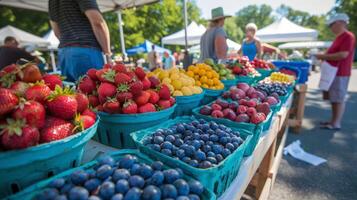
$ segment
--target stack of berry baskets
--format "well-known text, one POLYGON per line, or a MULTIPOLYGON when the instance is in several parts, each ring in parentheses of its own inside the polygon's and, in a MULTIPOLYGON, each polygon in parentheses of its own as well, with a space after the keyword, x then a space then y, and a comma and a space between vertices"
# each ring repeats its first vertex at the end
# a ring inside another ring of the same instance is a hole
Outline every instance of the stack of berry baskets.
POLYGON ((33 64, 29 63, 24 65, 11 65, 4 68, 0 71, 0 114, 2 117, 0 124, 1 132, 0 151, 0 198, 17 192, 21 190, 25 187, 35 182, 79 165, 82 157, 84 147, 89 140, 93 137, 96 131, 98 122, 96 114, 89 109, 89 101, 86 95, 75 91, 67 87, 63 87, 62 78, 58 75, 42 75, 38 67, 33 64))
POLYGON ((162 125, 135 132, 131 134, 139 149, 143 153, 148 155, 155 160, 159 160, 172 167, 176 167, 182 169, 184 173, 200 181, 206 187, 218 196, 222 195, 224 191, 228 188, 238 173, 240 165, 245 149, 251 138, 247 131, 234 128, 229 128, 221 124, 213 122, 209 122, 202 119, 198 120, 192 117, 184 116, 168 121, 162 125))
POLYGON ((101 70, 90 69, 82 79, 78 82, 78 89, 89 96, 91 106, 97 110, 100 120, 97 133, 94 139, 103 144, 118 148, 135 148, 134 142, 130 138, 129 133, 144 128, 150 127, 170 118, 176 108, 175 99, 170 94, 170 88, 165 84, 161 83, 159 79, 153 76, 148 78, 145 71, 141 67, 133 68, 128 67, 120 63, 112 65, 107 64, 101 70))

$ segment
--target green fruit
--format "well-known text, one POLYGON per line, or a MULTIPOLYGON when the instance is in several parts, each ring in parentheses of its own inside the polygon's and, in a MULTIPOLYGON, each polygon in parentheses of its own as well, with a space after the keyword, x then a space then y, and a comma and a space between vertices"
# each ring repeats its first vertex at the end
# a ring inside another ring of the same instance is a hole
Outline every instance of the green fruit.
POLYGON ((232 74, 228 74, 227 77, 227 79, 231 80, 235 79, 235 76, 232 74))
POLYGON ((214 65, 214 63, 213 59, 207 58, 209 59, 205 59, 204 62, 206 64, 212 66, 214 65))
POLYGON ((220 68, 215 67, 212 68, 217 72, 221 71, 218 69, 220 68))
POLYGON ((220 78, 220 80, 227 80, 227 78, 223 76, 223 77, 220 78))
POLYGON ((224 69, 226 68, 224 64, 218 64, 218 67, 224 69))
POLYGON ((222 77, 223 76, 227 74, 227 70, 223 69, 221 69, 220 71, 219 69, 219 73, 222 77))

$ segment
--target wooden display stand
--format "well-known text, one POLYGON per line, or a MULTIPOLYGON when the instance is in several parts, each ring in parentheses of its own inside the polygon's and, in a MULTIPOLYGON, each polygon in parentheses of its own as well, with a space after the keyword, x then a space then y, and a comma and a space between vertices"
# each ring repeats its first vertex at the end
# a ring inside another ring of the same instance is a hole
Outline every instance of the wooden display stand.
POLYGON ((291 109, 290 117, 289 121, 289 125, 294 133, 299 133, 301 130, 302 125, 303 121, 305 107, 305 103, 307 88, 307 84, 298 84, 300 85, 296 85, 294 95, 293 106, 291 109))

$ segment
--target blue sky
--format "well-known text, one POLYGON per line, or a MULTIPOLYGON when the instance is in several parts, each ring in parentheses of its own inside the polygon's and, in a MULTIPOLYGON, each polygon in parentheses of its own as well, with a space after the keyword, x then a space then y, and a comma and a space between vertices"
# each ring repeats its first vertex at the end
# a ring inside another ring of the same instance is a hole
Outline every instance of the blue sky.
POLYGON ((311 14, 325 14, 335 5, 335 0, 195 0, 199 8, 201 9, 202 15, 205 19, 210 18, 211 14, 210 13, 212 8, 219 7, 223 7, 226 14, 234 15, 240 9, 249 5, 255 4, 260 5, 264 3, 270 5, 274 10, 282 4, 287 5, 297 10, 305 11, 311 14))

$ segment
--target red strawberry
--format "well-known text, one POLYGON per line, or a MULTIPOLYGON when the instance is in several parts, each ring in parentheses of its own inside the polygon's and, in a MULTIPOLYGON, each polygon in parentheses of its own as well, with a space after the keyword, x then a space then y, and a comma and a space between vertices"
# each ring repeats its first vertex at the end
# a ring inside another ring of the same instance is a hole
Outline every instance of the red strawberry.
POLYGON ((147 104, 140 106, 138 110, 139 113, 156 112, 156 109, 154 105, 150 103, 147 103, 147 104))
POLYGON ((10 87, 12 83, 14 83, 17 79, 17 74, 21 71, 19 67, 14 64, 7 66, 3 68, 0 72, 0 86, 5 87, 10 87))
POLYGON ((0 116, 3 115, 4 115, 10 112, 14 109, 15 109, 16 105, 19 103, 19 99, 18 98, 11 90, 3 88, 0 88, 0 116))
POLYGON ((132 79, 130 77, 124 73, 117 73, 115 76, 115 84, 117 85, 129 83, 132 79))
POLYGON ((40 133, 39 135, 39 130, 35 127, 30 126, 25 123, 25 120, 19 120, 7 119, 7 124, 2 126, 1 130, 2 128, 1 135, 2 135, 1 140, 2 146, 6 149, 21 149, 36 145, 39 141, 40 133))
POLYGON ((87 96, 82 93, 76 93, 75 98, 77 102, 78 106, 77 108, 77 112, 81 113, 82 112, 86 109, 88 108, 89 104, 89 100, 87 96))
POLYGON ((150 80, 146 77, 141 80, 141 81, 143 85, 143 90, 147 90, 150 89, 151 85, 151 84, 150 80))
POLYGON ((116 74, 114 70, 113 69, 105 68, 107 69, 103 69, 97 70, 96 75, 99 81, 104 82, 109 82, 114 83, 115 74, 116 74))
POLYGON ((33 126, 39 129, 43 127, 45 124, 46 111, 43 105, 35 101, 32 100, 28 101, 20 102, 19 106, 15 110, 12 114, 13 119, 24 119, 26 120, 26 124, 33 126))
POLYGON ((251 123, 258 124, 262 122, 266 119, 266 115, 263 113, 258 112, 258 113, 255 114, 251 116, 250 121, 251 123))
POLYGON ((149 80, 151 84, 151 88, 155 89, 157 87, 160 85, 160 80, 154 76, 150 76, 152 77, 149 77, 149 80))
POLYGON ((147 103, 148 103, 150 97, 150 93, 146 91, 142 91, 141 93, 134 98, 134 100, 138 106, 145 105, 147 103))
POLYGON ((21 81, 17 81, 13 83, 10 87, 10 88, 14 93, 20 97, 23 97, 25 94, 25 92, 29 86, 29 84, 21 81))
POLYGON ((94 108, 98 111, 103 111, 103 106, 100 104, 94 108))
POLYGON ((69 122, 59 118, 53 117, 49 117, 46 119, 46 123, 45 127, 41 130, 40 141, 41 143, 45 143, 54 141, 62 139, 67 137, 71 135, 73 131, 74 127, 72 123, 69 122))
POLYGON ((90 109, 88 108, 86 109, 80 114, 90 116, 95 120, 96 120, 96 113, 90 109))
POLYGON ((125 102, 122 108, 122 113, 127 114, 134 114, 138 112, 137 104, 134 101, 130 100, 126 102, 125 102))
POLYGON ((143 68, 139 67, 136 67, 134 71, 137 77, 141 80, 143 80, 146 76, 146 74, 143 68))
POLYGON ((172 107, 176 102, 176 99, 174 97, 170 97, 170 100, 169 100, 172 107))
POLYGON ((95 107, 99 105, 99 100, 97 96, 93 95, 89 95, 88 97, 89 103, 90 106, 95 107))
POLYGON ((129 86, 129 90, 135 97, 135 95, 139 95, 143 89, 143 83, 142 85, 141 81, 136 81, 132 82, 129 86))
POLYGON ((247 112, 248 107, 243 105, 239 105, 236 111, 237 114, 243 114, 247 112))
POLYGON ((30 63, 28 63, 23 67, 19 73, 19 75, 22 81, 29 83, 34 83, 42 80, 42 76, 40 71, 37 65, 30 63))
POLYGON ((170 91, 167 85, 163 84, 162 84, 160 88, 158 93, 160 97, 160 99, 167 100, 171 99, 170 98, 170 91))
MULTIPOLYGON (((2 68, 0 72, 4 73, 2 74, 7 74, 13 72, 15 72, 19 70, 19 68, 16 64, 12 64, 7 66, 6 66, 3 68, 2 68)), ((0 76, 1 78, 2 73, 0 76)))
POLYGON ((56 89, 51 94, 48 98, 47 103, 48 111, 54 116, 63 119, 68 120, 73 119, 77 111, 78 105, 73 90, 67 87, 63 89, 56 85, 56 89))
POLYGON ((137 78, 134 72, 130 71, 125 73, 126 74, 132 79, 134 79, 134 77, 137 81, 137 78))
POLYGON ((97 76, 96 75, 97 69, 93 68, 90 68, 87 72, 86 74, 93 80, 95 81, 98 80, 97 76))
POLYGON ((34 84, 27 89, 25 93, 25 98, 28 100, 34 100, 39 102, 43 104, 45 103, 46 98, 50 95, 51 91, 51 89, 46 85, 42 82, 39 82, 34 84))
POLYGON ((46 85, 52 90, 54 90, 56 85, 60 85, 58 86, 63 87, 62 79, 60 75, 54 74, 47 74, 43 76, 43 79, 46 85))
POLYGON ((112 68, 112 65, 108 63, 107 63, 103 65, 103 69, 107 69, 112 68))
POLYGON ((127 70, 126 66, 122 63, 117 63, 119 64, 116 64, 112 67, 114 71, 115 70, 117 73, 126 73, 127 71, 127 70))
POLYGON ((159 100, 161 101, 157 101, 159 102, 157 103, 161 110, 166 109, 170 107, 171 107, 171 105, 170 100, 159 100))
POLYGON ((95 119, 91 116, 85 115, 78 115, 80 114, 76 115, 74 122, 75 125, 74 132, 79 132, 84 131, 84 130, 89 128, 90 127, 95 123, 95 119))
POLYGON ((235 74, 240 74, 242 70, 239 66, 235 66, 232 68, 232 72, 235 74))
POLYGON ((86 94, 90 94, 91 93, 96 89, 96 85, 95 81, 93 81, 89 76, 85 76, 83 77, 79 80, 79 82, 78 87, 80 91, 86 94))
POLYGON ((103 105, 103 108, 104 112, 111 113, 109 114, 119 113, 120 109, 120 103, 115 99, 111 99, 107 100, 103 105))
POLYGON ((148 93, 150 93, 149 103, 156 104, 160 99, 160 98, 157 92, 156 92, 152 90, 147 90, 148 93))
POLYGON ((116 96, 117 101, 121 103, 123 103, 133 98, 133 97, 132 93, 128 92, 118 92, 116 96))
POLYGON ((116 88, 113 84, 105 82, 103 82, 99 85, 98 90, 98 92, 99 98, 103 98, 106 99, 107 97, 111 98, 112 96, 113 98, 116 93, 116 88))

